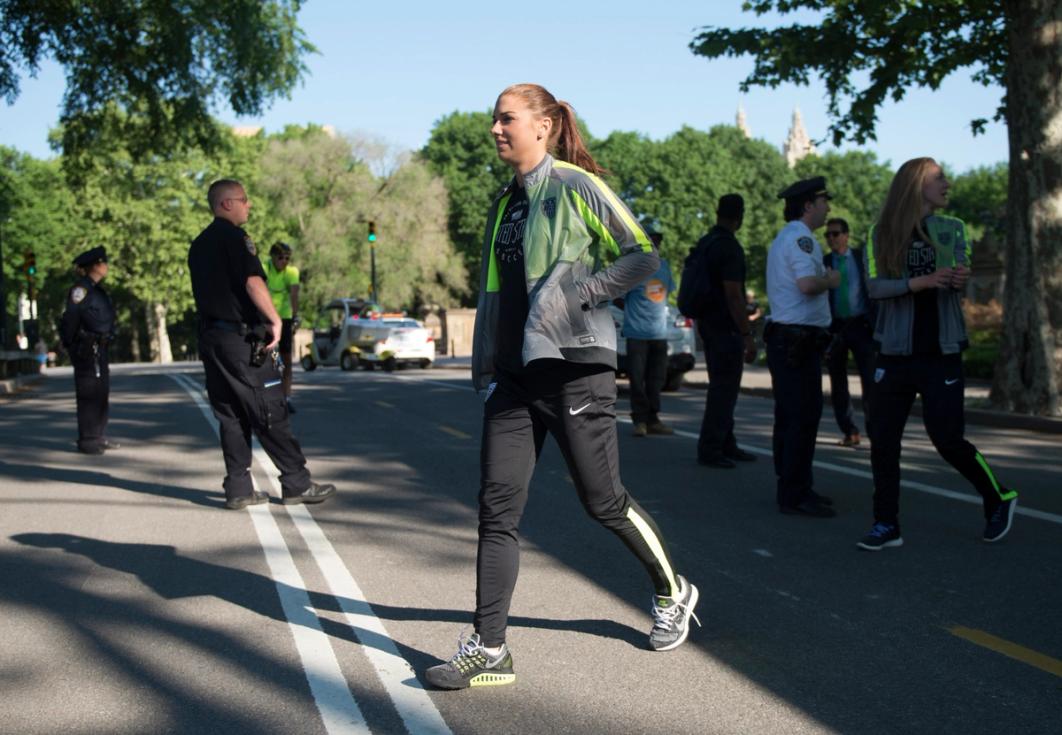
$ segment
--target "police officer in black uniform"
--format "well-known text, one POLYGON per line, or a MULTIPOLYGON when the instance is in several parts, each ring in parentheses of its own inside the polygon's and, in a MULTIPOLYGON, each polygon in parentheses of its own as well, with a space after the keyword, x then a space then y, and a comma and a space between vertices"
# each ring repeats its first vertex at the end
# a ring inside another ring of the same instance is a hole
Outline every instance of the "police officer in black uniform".
POLYGON ((276 349, 281 333, 281 320, 273 304, 266 283, 266 277, 254 243, 241 226, 247 221, 251 204, 241 183, 227 179, 214 182, 208 190, 208 203, 216 219, 191 243, 188 260, 199 322, 199 351, 205 368, 207 392, 214 413, 219 422, 221 445, 226 468, 224 487, 227 508, 236 510, 269 500, 267 494, 253 491, 250 472, 252 457, 250 441, 252 430, 279 470, 284 504, 323 502, 337 493, 334 485, 313 483, 300 447, 291 430, 276 349))
POLYGON ((109 371, 108 348, 114 336, 115 314, 111 299, 99 284, 109 271, 105 247, 99 246, 84 252, 73 261, 79 278, 68 294, 67 305, 60 322, 60 339, 71 358, 74 370, 78 427, 78 450, 87 454, 103 454, 105 450, 119 448, 118 442, 108 440, 105 435, 109 410, 109 371))

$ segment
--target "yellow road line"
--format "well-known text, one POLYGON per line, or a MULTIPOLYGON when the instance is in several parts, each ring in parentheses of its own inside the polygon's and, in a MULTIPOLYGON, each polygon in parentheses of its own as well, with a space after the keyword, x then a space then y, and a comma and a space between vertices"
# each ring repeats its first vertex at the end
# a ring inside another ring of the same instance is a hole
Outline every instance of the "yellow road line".
POLYGON ((392 409, 396 407, 392 404, 381 400, 376 400, 375 404, 383 408, 392 409))
POLYGON ((960 626, 954 626, 947 631, 956 636, 1059 677, 1062 677, 1062 661, 1009 641, 999 638, 984 631, 960 626))
POLYGON ((471 439, 471 436, 457 429, 444 425, 439 425, 438 428, 442 431, 460 439, 471 439))

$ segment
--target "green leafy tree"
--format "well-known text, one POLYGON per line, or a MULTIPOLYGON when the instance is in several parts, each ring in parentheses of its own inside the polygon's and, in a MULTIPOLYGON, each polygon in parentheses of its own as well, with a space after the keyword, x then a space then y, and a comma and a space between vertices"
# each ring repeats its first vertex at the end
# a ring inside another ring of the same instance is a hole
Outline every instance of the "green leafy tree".
MULTIPOLYGON (((1062 154, 1057 121, 1062 115, 1062 32, 1062 3, 1052 0, 907 0, 885 3, 874 0, 746 0, 744 8, 758 14, 806 9, 818 11, 818 22, 773 28, 705 28, 690 44, 693 53, 709 57, 753 55, 754 71, 740 84, 742 89, 791 83, 806 84, 814 73, 826 84, 834 143, 849 138, 861 143, 873 138, 878 107, 887 99, 900 100, 911 87, 937 88, 949 74, 968 68, 977 82, 1002 84, 1006 91, 994 118, 1006 121, 1010 146, 1003 345, 991 396, 996 407, 1055 416, 1062 413, 1062 276, 1062 209, 1057 202, 1062 183, 1062 154)), ((984 128, 985 118, 972 121, 974 131, 984 128)))
POLYGON ((778 150, 763 141, 747 139, 736 127, 716 126, 707 132, 685 127, 662 141, 653 141, 634 133, 618 132, 595 144, 593 151, 599 162, 609 170, 608 181, 641 220, 657 225, 663 234, 662 253, 677 274, 688 251, 715 223, 715 209, 720 196, 731 192, 741 194, 746 200, 746 220, 738 236, 749 255, 748 273, 750 283, 762 286, 764 253, 782 223, 780 202, 774 197, 781 185, 790 175, 778 150))
POLYGON ((486 214, 495 195, 512 177, 512 170, 497 158, 496 149, 490 133, 492 114, 488 112, 455 112, 435 122, 428 143, 420 152, 420 157, 427 162, 430 169, 444 181, 449 205, 448 228, 449 236, 461 257, 473 283, 469 295, 473 300, 478 290, 478 277, 480 272, 486 214))
POLYGON ((15 319, 18 295, 27 291, 26 275, 20 270, 24 253, 34 252, 37 266, 36 285, 39 329, 48 344, 55 344, 54 322, 65 305, 66 294, 73 281, 72 259, 82 250, 88 248, 84 225, 75 213, 75 201, 64 180, 58 161, 42 161, 7 147, 0 146, 0 237, 2 241, 5 290, 5 310, 9 340, 16 330, 15 319))
POLYGON ((833 198, 830 203, 830 216, 844 218, 849 224, 853 244, 865 242, 869 229, 877 220, 893 174, 889 166, 879 163, 874 152, 849 151, 844 153, 830 152, 823 155, 810 155, 798 161, 791 176, 794 181, 815 176, 825 176, 828 188, 833 198))
POLYGON ((1006 231, 1006 219, 1008 178, 1008 166, 1004 162, 991 166, 982 166, 952 177, 952 186, 949 192, 949 212, 965 221, 972 237, 978 241, 987 234, 1002 240, 1006 231))
POLYGON ((315 50, 296 23, 300 0, 140 0, 136 2, 61 2, 57 0, 1 0, 0 5, 0 93, 11 104, 19 93, 19 68, 36 72, 42 59, 52 58, 66 70, 67 85, 62 107, 62 149, 68 154, 91 150, 110 125, 107 108, 115 105, 126 113, 123 132, 128 150, 135 158, 150 151, 164 151, 186 141, 208 149, 216 142, 210 111, 223 99, 238 115, 258 115, 272 98, 290 93, 305 71, 301 58, 315 50))
POLYGON ((293 130, 269 142, 261 162, 262 187, 283 224, 284 235, 296 248, 296 261, 304 275, 300 298, 309 317, 335 297, 369 294, 371 279, 370 252, 367 240, 367 222, 374 221, 379 237, 376 247, 377 285, 384 307, 397 309, 429 302, 446 306, 467 291, 465 270, 447 235, 447 194, 442 182, 420 160, 393 160, 385 146, 363 139, 330 136, 316 128, 299 133, 293 130))

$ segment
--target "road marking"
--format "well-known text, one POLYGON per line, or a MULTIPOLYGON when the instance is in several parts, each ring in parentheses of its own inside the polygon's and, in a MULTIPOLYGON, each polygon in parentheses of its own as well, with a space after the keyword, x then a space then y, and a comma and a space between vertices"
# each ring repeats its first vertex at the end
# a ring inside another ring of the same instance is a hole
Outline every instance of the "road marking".
POLYGON ((955 626, 947 629, 951 634, 998 653, 1062 678, 1062 661, 1017 644, 995 636, 984 631, 960 626, 955 626))
POLYGON ((770 558, 774 555, 766 549, 753 549, 752 552, 753 553, 766 558, 770 558))
MULTIPOLYGON (((899 485, 909 489, 974 505, 981 506, 982 501, 979 495, 958 492, 911 480, 901 480, 899 485)), ((813 467, 873 481, 873 474, 870 472, 829 462, 814 460, 813 467)), ((1062 515, 1019 506, 1014 510, 1015 514, 1038 519, 1062 526, 1062 515)), ((742 443, 742 448, 750 452, 767 457, 772 457, 772 451, 751 445, 742 443)), ((673 434, 696 440, 700 437, 697 433, 676 429, 673 434)), ((617 422, 632 423, 629 417, 617 417, 617 422)))
POLYGON ((375 400, 375 404, 381 407, 388 409, 394 409, 395 407, 394 405, 385 401, 379 400, 375 400))
MULTIPOLYGON (((346 682, 328 638, 324 633, 288 547, 266 504, 247 507, 264 554, 309 685, 326 730, 331 735, 346 733, 371 734, 370 729, 346 682)), ((190 395, 215 432, 219 433, 218 423, 195 383, 183 375, 171 374, 172 378, 190 395)), ((258 489, 252 476, 253 489, 258 489)))
MULTIPOLYGON (((441 715, 420 683, 408 662, 402 657, 382 622, 373 612, 361 589, 305 505, 284 506, 303 539, 351 627, 362 644, 362 649, 372 665, 410 735, 453 735, 441 715)), ((324 639, 321 654, 335 662, 335 669, 350 706, 361 716, 360 711, 341 672, 328 639, 324 635, 292 560, 292 570, 298 582, 287 582, 307 599, 301 606, 302 618, 311 618, 310 622, 299 620, 300 624, 317 630, 324 639)), ((258 442, 253 440, 253 456, 265 473, 274 495, 280 496, 281 490, 276 469, 258 442)), ((192 381, 171 376, 188 391, 217 431, 217 424, 198 387, 192 381)), ((267 518, 277 534, 272 543, 291 559, 284 540, 271 516, 268 505, 250 506, 253 519, 255 511, 267 518)), ((362 716, 359 730, 335 729, 330 726, 311 683, 311 687, 329 733, 370 732, 362 716)), ((285 607, 285 613, 294 631, 295 620, 285 607)))
POLYGON ((438 425, 438 428, 442 431, 456 437, 460 439, 472 439, 471 435, 465 433, 455 428, 450 427, 446 425, 438 425))

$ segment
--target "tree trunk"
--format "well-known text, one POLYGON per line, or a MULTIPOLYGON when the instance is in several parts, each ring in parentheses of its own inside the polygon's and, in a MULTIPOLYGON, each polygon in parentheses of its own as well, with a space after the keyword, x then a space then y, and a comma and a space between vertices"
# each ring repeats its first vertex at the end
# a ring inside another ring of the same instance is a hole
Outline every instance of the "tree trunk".
POLYGON ((145 307, 146 317, 151 347, 151 361, 159 363, 172 363, 173 359, 166 322, 167 307, 161 303, 147 303, 145 307))
POLYGON ((1009 139, 1009 200, 1005 254, 1004 322, 1000 356, 991 395, 995 407, 1025 413, 1053 416, 1061 415, 1060 388, 1062 384, 1062 5, 1056 0, 1005 0, 1005 10, 1008 27, 1008 63, 1005 108, 1009 139))
POLYGON ((130 309, 130 323, 131 345, 131 356, 134 363, 138 363, 142 361, 140 346, 140 322, 134 309, 130 309))

